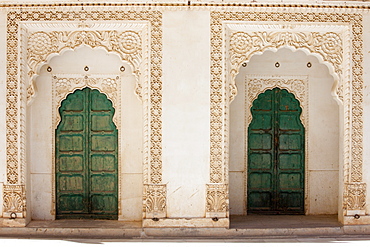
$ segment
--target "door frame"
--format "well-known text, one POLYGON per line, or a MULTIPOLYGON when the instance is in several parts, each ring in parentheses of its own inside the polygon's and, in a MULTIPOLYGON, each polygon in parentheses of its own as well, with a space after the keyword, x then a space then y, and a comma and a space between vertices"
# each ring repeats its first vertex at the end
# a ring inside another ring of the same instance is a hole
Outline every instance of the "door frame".
POLYGON ((90 88, 91 90, 96 89, 101 93, 105 94, 112 103, 112 107, 116 110, 113 116, 113 121, 116 126, 118 133, 118 155, 117 159, 118 165, 117 173, 118 189, 118 221, 122 215, 122 207, 121 196, 122 192, 121 159, 121 140, 120 135, 122 134, 121 127, 121 99, 122 95, 121 88, 121 74, 113 75, 104 75, 102 74, 85 76, 87 75, 53 74, 52 77, 52 117, 53 121, 52 126, 52 144, 53 142, 52 157, 53 162, 52 177, 53 184, 52 191, 52 207, 54 211, 53 215, 56 216, 56 183, 55 185, 56 177, 56 153, 55 149, 56 145, 56 139, 55 132, 61 120, 59 113, 59 109, 63 101, 70 93, 74 93, 77 89, 90 88))
POLYGON ((309 91, 308 76, 285 76, 255 75, 247 75, 245 79, 245 86, 244 91, 246 100, 245 101, 245 120, 244 127, 245 145, 244 158, 245 164, 244 172, 245 170, 244 179, 244 190, 245 194, 243 203, 244 207, 244 212, 248 213, 247 209, 248 197, 247 185, 248 183, 248 129, 252 119, 251 107, 260 94, 264 93, 268 90, 272 90, 275 88, 284 89, 291 93, 300 104, 300 108, 302 109, 300 120, 304 128, 304 138, 305 136, 304 145, 304 181, 304 214, 306 215, 309 210, 309 203, 308 192, 309 188, 308 183, 308 178, 309 174, 307 169, 309 148, 308 143, 308 118, 309 120, 308 111, 309 99, 308 95, 309 91))

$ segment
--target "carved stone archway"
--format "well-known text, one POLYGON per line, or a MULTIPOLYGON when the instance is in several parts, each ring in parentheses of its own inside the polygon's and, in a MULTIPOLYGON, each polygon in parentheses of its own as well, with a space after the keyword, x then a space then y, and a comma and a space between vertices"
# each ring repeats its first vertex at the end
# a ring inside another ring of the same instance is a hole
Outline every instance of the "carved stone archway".
POLYGON ((29 219, 27 214, 26 187, 26 105, 36 93, 34 82, 40 67, 54 56, 71 49, 84 45, 94 48, 99 47, 119 55, 121 59, 129 63, 136 78, 136 93, 143 103, 144 125, 143 180, 145 191, 143 196, 144 200, 143 218, 151 217, 154 211, 159 218, 165 216, 166 210, 165 199, 157 200, 162 202, 161 206, 151 204, 148 198, 152 196, 152 191, 156 191, 156 197, 166 198, 165 187, 162 183, 161 142, 161 92, 162 88, 161 75, 162 51, 161 41, 162 37, 162 14, 158 11, 131 11, 113 10, 102 7, 93 11, 77 10, 53 11, 49 9, 27 10, 18 9, 7 14, 7 114, 6 118, 7 128, 7 178, 3 188, 4 204, 3 217, 8 218, 15 213, 18 224, 25 225, 29 219))
POLYGON ((206 207, 207 217, 228 217, 228 196, 229 112, 229 105, 236 95, 235 77, 238 73, 241 64, 248 61, 254 54, 258 54, 268 50, 276 50, 282 47, 288 47, 294 50, 302 50, 317 57, 320 61, 328 66, 330 72, 336 80, 336 86, 333 91, 342 105, 343 124, 340 131, 344 134, 340 144, 344 151, 341 159, 343 164, 343 181, 341 185, 343 193, 343 211, 339 216, 341 221, 349 224, 352 218, 346 217, 356 214, 365 215, 366 184, 362 181, 362 141, 363 137, 362 104, 363 87, 362 72, 362 16, 357 14, 337 13, 295 13, 271 12, 267 11, 245 12, 211 12, 211 88, 210 99, 211 103, 210 162, 210 182, 207 186, 207 202, 206 207))

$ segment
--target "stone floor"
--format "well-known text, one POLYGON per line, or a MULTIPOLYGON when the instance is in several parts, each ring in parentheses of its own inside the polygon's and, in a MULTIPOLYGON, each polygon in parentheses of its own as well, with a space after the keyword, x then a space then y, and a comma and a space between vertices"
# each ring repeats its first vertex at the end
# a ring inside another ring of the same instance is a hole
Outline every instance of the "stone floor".
POLYGON ((162 239, 83 239, 29 239, 7 238, 0 238, 0 246, 15 246, 60 247, 80 247, 93 246, 122 247, 120 246, 129 247, 250 247, 255 246, 259 247, 264 246, 278 246, 285 247, 289 246, 296 247, 305 247, 314 245, 319 247, 328 246, 351 246, 360 247, 364 246, 368 247, 370 244, 370 237, 364 237, 360 238, 356 237, 335 237, 323 238, 319 237, 301 238, 286 238, 246 239, 178 239, 174 240, 162 239))
MULTIPOLYGON (((293 215, 250 215, 246 216, 231 216, 230 221, 230 229, 262 229, 285 228, 295 228, 340 227, 341 225, 337 219, 337 215, 321 215, 315 216, 293 215)), ((30 228, 103 228, 130 229, 141 228, 141 222, 128 222, 104 220, 57 220, 53 221, 32 221, 26 226, 30 228)))
POLYGON ((29 228, 88 228, 117 229, 130 229, 141 228, 141 222, 127 222, 112 220, 55 220, 53 221, 32 221, 26 226, 29 228))
POLYGON ((241 229, 247 229, 254 228, 252 229, 278 228, 292 228, 329 227, 339 227, 342 225, 338 222, 337 215, 320 215, 316 216, 294 215, 250 215, 246 216, 231 216, 230 221, 230 228, 241 229))
POLYGON ((269 215, 264 216, 256 215, 251 215, 247 216, 232 216, 230 220, 231 224, 229 229, 223 228, 141 228, 141 222, 131 222, 96 220, 66 220, 44 221, 32 221, 25 227, 0 227, 0 237, 46 238, 74 238, 97 239, 173 239, 183 238, 192 239, 247 239, 254 238, 258 239, 271 238, 300 237, 322 237, 369 236, 370 232, 370 225, 344 226, 338 223, 336 215, 313 216, 269 215))

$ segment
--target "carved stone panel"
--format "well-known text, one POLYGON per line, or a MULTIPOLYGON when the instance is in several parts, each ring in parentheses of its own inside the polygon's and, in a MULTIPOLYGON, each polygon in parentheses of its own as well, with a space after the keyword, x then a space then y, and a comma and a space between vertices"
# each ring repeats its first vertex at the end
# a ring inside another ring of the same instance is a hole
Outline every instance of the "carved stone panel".
POLYGON ((3 190, 4 208, 2 217, 7 218, 20 218, 25 217, 26 207, 25 191, 24 186, 20 185, 4 185, 3 190))
POLYGON ((206 217, 214 218, 217 217, 217 218, 222 217, 228 217, 229 208, 228 189, 228 185, 224 184, 207 184, 206 199, 206 217))
POLYGON ((345 208, 347 211, 347 215, 354 215, 356 214, 361 215, 365 215, 366 195, 366 183, 347 183, 345 186, 345 196, 344 200, 345 204, 345 208))
POLYGON ((148 185, 147 183, 144 188, 145 190, 143 199, 144 211, 144 218, 157 220, 156 219, 167 217, 166 216, 166 206, 167 204, 166 199, 167 191, 166 184, 152 184, 148 185))

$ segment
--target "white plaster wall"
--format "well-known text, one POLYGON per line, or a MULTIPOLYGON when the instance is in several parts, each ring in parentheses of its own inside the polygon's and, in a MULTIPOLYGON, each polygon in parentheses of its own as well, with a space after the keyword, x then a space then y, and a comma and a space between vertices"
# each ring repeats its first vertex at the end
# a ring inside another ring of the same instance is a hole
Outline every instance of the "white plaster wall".
MULTIPOLYGON (((136 79, 133 75, 130 66, 125 65, 126 70, 121 75, 121 105, 121 122, 122 128, 120 136, 121 142, 121 209, 122 213, 119 219, 126 221, 142 221, 142 205, 143 183, 143 106, 141 102, 134 92, 135 92, 136 79)), ((119 70, 120 66, 117 61, 113 67, 113 69, 119 70)))
POLYGON ((234 100, 230 106, 230 122, 229 162, 229 185, 230 192, 229 198, 230 202, 229 205, 230 214, 235 215, 244 215, 246 211, 245 197, 246 193, 246 178, 245 180, 246 172, 246 148, 245 141, 246 143, 245 134, 246 129, 245 116, 246 118, 245 103, 246 97, 245 93, 244 78, 239 75, 237 81, 238 93, 234 100))
POLYGON ((331 95, 331 91, 333 84, 333 79, 325 65, 319 63, 316 57, 306 55, 302 50, 294 52, 284 47, 276 52, 267 51, 260 55, 253 56, 249 62, 247 67, 241 69, 236 81, 238 88, 238 94, 230 108, 230 210, 231 214, 245 214, 245 201, 246 195, 244 177, 240 175, 247 169, 243 167, 244 162, 245 138, 240 138, 246 135, 247 131, 246 127, 242 126, 244 119, 244 95, 243 97, 245 78, 248 74, 253 75, 307 75, 309 79, 309 112, 308 135, 306 132, 306 138, 308 138, 308 154, 308 164, 306 164, 306 185, 308 185, 306 196, 306 207, 305 209, 307 214, 336 214, 338 203, 338 191, 339 179, 338 175, 339 159, 339 108, 336 102, 331 95), (313 65, 310 69, 306 65, 309 61, 313 65), (280 62, 280 68, 275 67, 276 62, 280 62))
POLYGON ((31 201, 31 206, 32 218, 46 220, 54 218, 55 209, 55 205, 52 201, 52 196, 54 188, 54 165, 53 150, 54 148, 52 139, 56 127, 52 125, 52 95, 51 78, 52 74, 86 74, 83 67, 88 66, 89 70, 88 74, 96 75, 101 74, 119 75, 121 84, 122 94, 121 121, 122 129, 119 133, 119 137, 121 142, 121 160, 119 177, 122 190, 119 196, 121 205, 121 213, 118 219, 125 220, 141 220, 142 206, 142 105, 134 93, 135 79, 131 72, 131 68, 122 62, 118 56, 114 54, 109 54, 103 50, 99 49, 92 49, 88 47, 82 47, 72 51, 66 51, 61 55, 52 58, 49 63, 40 69, 40 75, 37 79, 37 96, 29 107, 28 142, 31 183, 32 196, 31 201), (126 71, 121 74, 119 70, 122 65, 126 66, 126 71), (49 66, 53 68, 51 74, 45 70, 49 66))
POLYGON ((5 13, 2 11, 0 11, 0 216, 2 215, 3 207, 3 197, 2 186, 6 179, 6 32, 6 22, 7 18, 5 13))
POLYGON ((209 12, 195 11, 183 11, 179 12, 163 12, 163 110, 162 114, 163 128, 162 132, 163 138, 163 149, 162 153, 163 163, 163 183, 167 184, 167 217, 205 217, 205 184, 209 182, 209 145, 210 141, 209 116, 210 102, 209 98, 210 92, 210 62, 209 12))
POLYGON ((363 50, 364 58, 363 62, 364 70, 363 69, 364 77, 363 75, 364 81, 364 101, 363 108, 364 106, 363 113, 364 120, 363 141, 363 150, 364 154, 363 161, 363 181, 367 183, 366 211, 366 214, 370 214, 370 188, 369 190, 370 182, 370 13, 368 13, 363 15, 363 40, 364 38, 363 46, 363 50))

